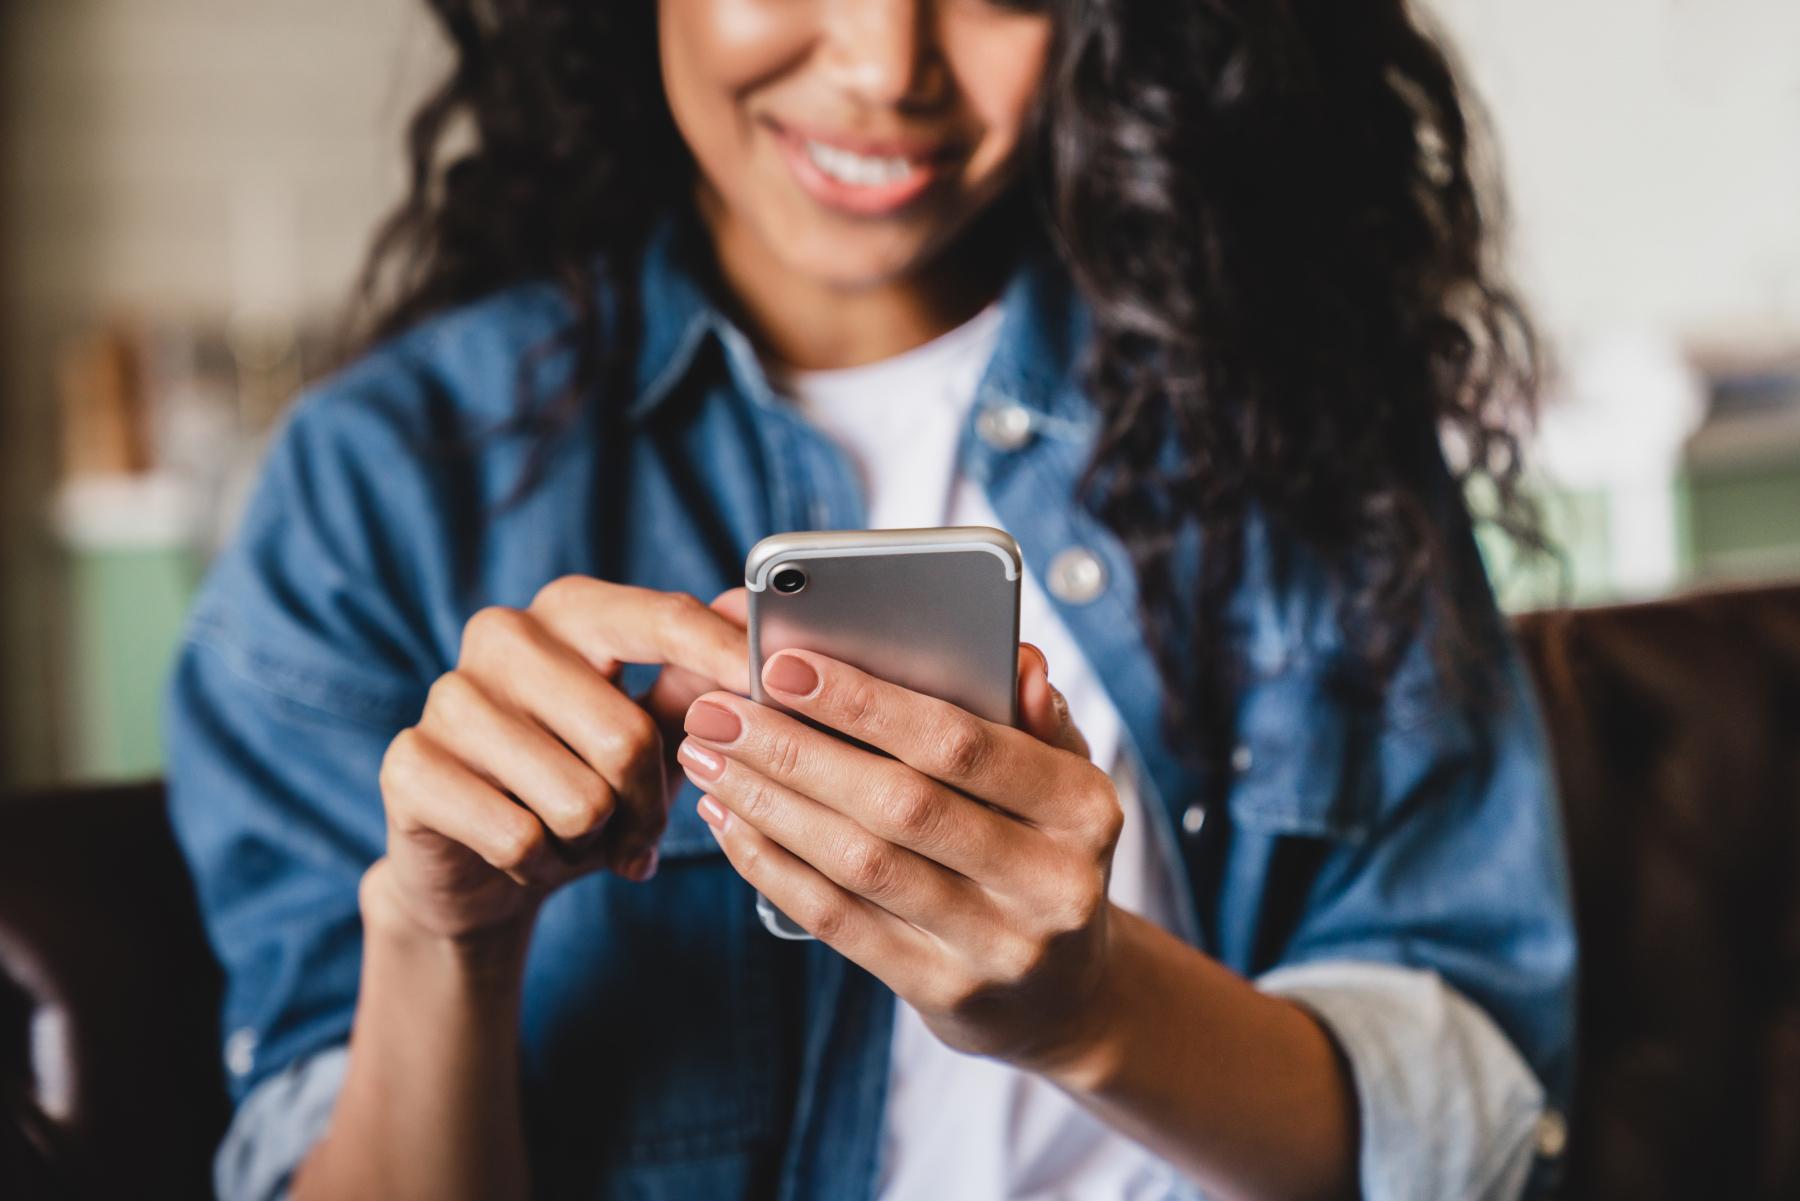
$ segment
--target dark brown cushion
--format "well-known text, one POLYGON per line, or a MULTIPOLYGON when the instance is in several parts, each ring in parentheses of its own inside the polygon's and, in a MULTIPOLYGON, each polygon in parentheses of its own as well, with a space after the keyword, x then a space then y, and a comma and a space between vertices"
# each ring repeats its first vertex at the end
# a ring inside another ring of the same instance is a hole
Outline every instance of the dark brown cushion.
POLYGON ((1540 687, 1563 790, 1582 952, 1578 1091, 1565 1194, 1588 1201, 1723 1198, 1792 1201, 1800 1196, 1800 776, 1800 589, 1787 588, 1528 617, 1518 626, 1540 687))

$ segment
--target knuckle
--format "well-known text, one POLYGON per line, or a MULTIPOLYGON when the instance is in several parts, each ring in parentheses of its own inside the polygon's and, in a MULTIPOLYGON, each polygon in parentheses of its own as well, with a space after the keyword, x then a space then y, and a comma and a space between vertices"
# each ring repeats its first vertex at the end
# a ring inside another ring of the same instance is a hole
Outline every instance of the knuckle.
POLYGON ((541 610, 555 610, 571 603, 575 598, 575 594, 582 590, 585 582, 583 578, 577 575, 563 575, 552 580, 538 589, 530 604, 530 608, 541 610))
POLYGON ((790 777, 797 773, 802 763, 801 740, 791 730, 769 734, 767 751, 771 768, 776 775, 790 777))
POLYGON ((1041 927, 1045 934, 1052 937, 1077 931, 1087 927, 1105 901, 1105 875, 1097 864, 1072 864, 1056 875, 1054 893, 1040 909, 1041 927))
POLYGON ((992 983, 1002 987, 1014 987, 1032 979, 1042 971, 1047 953, 1046 943, 1036 939, 1020 936, 1006 938, 995 950, 991 962, 993 977, 992 983))
POLYGON ((572 821, 576 837, 589 833, 603 824, 611 814, 614 804, 613 791, 605 781, 590 773, 584 773, 573 786, 574 810, 572 821))
POLYGON ((942 973, 936 987, 933 1009, 958 1017, 966 1016, 978 1009, 991 992, 991 985, 981 974, 971 970, 950 970, 942 973))
MULTIPOLYGON (((741 875, 755 883, 763 864, 763 850, 757 839, 745 839, 730 853, 730 857, 741 875)), ((799 920, 797 915, 789 911, 789 916, 799 920)))
POLYGON ((1109 788, 1099 789, 1088 807, 1087 838, 1096 851, 1106 852, 1115 847, 1122 833, 1124 822, 1123 809, 1115 793, 1109 788))
POLYGON ((505 871, 523 871, 535 861, 544 846, 542 827, 532 820, 517 820, 508 823, 493 835, 490 854, 493 865, 505 871))
POLYGON ((924 989, 917 1007, 923 1011, 955 1015, 961 1011, 966 993, 965 983, 960 975, 947 970, 934 973, 924 989))
POLYGON ((476 611, 465 624, 463 635, 463 658, 509 645, 521 635, 527 619, 521 610, 504 606, 488 606, 476 611))
POLYGON ((839 852, 840 868, 846 886, 863 895, 878 899, 888 895, 895 884, 896 874, 895 858, 889 846, 878 839, 866 837, 854 837, 846 840, 839 852))
POLYGON ((628 754, 634 755, 648 748, 653 749, 660 746, 661 732, 654 719, 645 709, 634 705, 621 713, 616 722, 616 727, 628 754))
POLYGON ((422 736, 416 727, 406 727, 393 737, 385 750, 378 772, 378 781, 384 794, 406 788, 416 774, 424 752, 422 736))
POLYGON ((454 721, 469 713, 478 693, 479 689, 467 675, 459 671, 453 670, 442 674, 431 685, 427 693, 426 710, 443 720, 454 721))
POLYGON ((854 729, 865 730, 874 726, 878 708, 877 693, 872 683, 864 679, 841 683, 834 691, 832 708, 843 726, 854 729))
POLYGON ((774 811, 778 802, 774 789, 764 781, 750 778, 743 783, 739 801, 744 817, 754 825, 761 826, 766 823, 774 811))
POLYGON ((993 748, 991 736, 979 726, 970 721, 956 721, 947 724, 939 734, 936 745, 936 764, 948 778, 965 779, 979 775, 991 759, 993 748))
POLYGON ((934 790, 919 778, 899 774, 888 788, 879 803, 879 812, 887 827, 898 835, 911 841, 928 836, 936 825, 938 811, 934 790))
POLYGON ((628 769, 642 761, 645 756, 661 752, 661 734, 653 718, 641 708, 633 707, 616 718, 605 722, 597 732, 595 754, 606 761, 601 766, 617 769, 628 769))
POLYGON ((804 916, 798 919, 804 927, 822 942, 832 942, 842 937, 848 931, 850 916, 849 907, 842 898, 821 889, 813 889, 806 893, 802 907, 804 916))
POLYGON ((596 767, 603 769, 616 769, 631 757, 634 743, 631 733, 620 722, 607 721, 598 724, 592 732, 592 745, 589 751, 596 767))

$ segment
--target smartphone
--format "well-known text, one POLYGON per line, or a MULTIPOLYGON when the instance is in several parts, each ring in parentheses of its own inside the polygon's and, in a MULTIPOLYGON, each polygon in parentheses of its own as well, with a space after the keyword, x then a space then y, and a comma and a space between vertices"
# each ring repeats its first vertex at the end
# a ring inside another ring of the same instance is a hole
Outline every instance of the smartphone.
MULTIPOLYGON (((886 530, 795 532, 766 537, 751 549, 745 564, 752 699, 785 711, 762 688, 761 673, 765 659, 783 649, 806 649, 838 659, 886 681, 942 699, 992 722, 1017 725, 1017 667, 1022 556, 1013 537, 993 527, 969 526, 886 530)), ((780 937, 799 940, 812 937, 758 893, 756 907, 765 927, 780 937)))

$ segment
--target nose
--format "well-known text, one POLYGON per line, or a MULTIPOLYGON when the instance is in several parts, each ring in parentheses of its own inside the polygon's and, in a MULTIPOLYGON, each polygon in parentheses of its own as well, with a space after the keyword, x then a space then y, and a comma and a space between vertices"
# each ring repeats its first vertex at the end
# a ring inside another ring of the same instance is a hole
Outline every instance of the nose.
POLYGON ((930 26, 932 0, 826 0, 825 60, 838 85, 868 105, 887 107, 928 104, 940 94, 947 74, 930 26))

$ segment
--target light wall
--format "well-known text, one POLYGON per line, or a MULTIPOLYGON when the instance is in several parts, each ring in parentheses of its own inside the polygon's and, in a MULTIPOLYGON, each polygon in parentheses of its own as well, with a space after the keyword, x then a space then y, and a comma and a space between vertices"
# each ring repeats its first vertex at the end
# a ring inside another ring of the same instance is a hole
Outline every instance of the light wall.
POLYGON ((1566 342, 1593 340, 1626 331, 1728 340, 1800 337, 1800 4, 1792 0, 1429 0, 1428 4, 1460 44, 1469 73, 1492 111, 1514 202, 1518 273, 1551 334, 1566 342))
POLYGON ((340 305, 372 226, 401 185, 400 130, 410 106, 430 78, 436 53, 419 0, 0 0, 0 655, 0 784, 44 780, 55 772, 67 693, 66 600, 43 514, 56 456, 51 361, 57 337, 96 319, 119 313, 212 321, 241 306, 313 314, 340 305))

